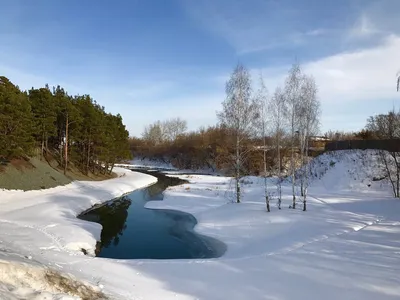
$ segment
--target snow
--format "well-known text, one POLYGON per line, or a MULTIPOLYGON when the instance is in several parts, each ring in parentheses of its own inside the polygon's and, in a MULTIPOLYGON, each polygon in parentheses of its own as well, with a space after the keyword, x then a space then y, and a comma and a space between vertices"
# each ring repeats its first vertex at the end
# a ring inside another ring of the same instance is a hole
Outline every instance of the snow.
POLYGON ((216 175, 220 175, 220 173, 214 169, 205 167, 196 169, 178 169, 171 164, 173 163, 163 161, 159 159, 155 159, 141 158, 139 157, 132 160, 128 163, 122 164, 116 164, 116 166, 131 169, 144 169, 147 171, 159 171, 168 174, 199 174, 216 175))
MULTIPOLYGON (((10 294, 10 285, 12 291, 20 297, 28 295, 30 300, 33 296, 32 291, 43 290, 45 294, 37 294, 35 299, 49 299, 48 293, 56 292, 47 287, 43 277, 49 269, 41 267, 30 267, 23 264, 34 258, 38 259, 47 253, 58 254, 63 254, 69 257, 83 256, 82 248, 86 250, 89 255, 94 255, 96 241, 100 239, 101 225, 96 223, 87 222, 76 218, 80 213, 94 205, 113 199, 133 190, 147 186, 157 181, 155 177, 141 173, 133 172, 117 167, 115 171, 120 177, 104 182, 74 182, 68 185, 45 190, 24 192, 20 190, 0 190, 0 259, 5 255, 6 261, 0 260, 0 290, 1 299, 6 296, 6 291, 10 294), (17 282, 29 288, 20 289, 15 288, 17 282), (34 279, 25 281, 27 274, 34 279), (24 252, 24 256, 16 254, 24 252)), ((58 269, 62 269, 60 264, 48 262, 58 269)), ((61 299, 56 293, 53 299, 61 299)), ((7 295, 7 299, 19 299, 7 295)))
POLYGON ((175 170, 177 169, 171 165, 173 164, 159 160, 153 160, 145 158, 141 158, 139 157, 132 160, 127 164, 117 164, 117 166, 123 167, 144 168, 151 169, 149 168, 162 169, 171 170, 175 170))
MULTIPOLYGON (((73 217, 97 201, 104 201, 151 182, 151 178, 126 171, 123 177, 100 183, 74 183, 69 186, 38 192, 0 192, 0 246, 20 255, 18 259, 8 256, 0 259, 19 263, 45 265, 99 287, 104 285, 104 292, 112 295, 112 299, 272 299, 276 300, 297 299, 400 299, 400 200, 391 198, 390 187, 386 181, 373 181, 372 177, 380 177, 381 169, 373 151, 339 151, 332 154, 324 154, 313 161, 312 169, 313 179, 309 190, 308 211, 295 210, 287 208, 291 202, 289 182, 282 183, 284 196, 282 210, 278 210, 273 199, 270 213, 266 213, 263 195, 263 179, 255 177, 244 178, 243 199, 241 204, 230 203, 228 189, 233 187, 230 177, 173 174, 190 182, 183 185, 168 188, 164 193, 164 201, 149 202, 146 207, 160 209, 175 209, 191 213, 198 219, 197 232, 219 239, 228 246, 225 256, 215 259, 155 260, 116 260, 85 256, 77 249, 82 246, 92 251, 100 230, 99 225, 78 220, 73 217)), ((268 182, 271 190, 276 191, 272 177, 268 182)), ((31 285, 29 289, 42 290, 36 285, 31 285)), ((0 282, 11 284, 0 275, 0 282)), ((5 298, 0 284, 0 299, 5 298)))

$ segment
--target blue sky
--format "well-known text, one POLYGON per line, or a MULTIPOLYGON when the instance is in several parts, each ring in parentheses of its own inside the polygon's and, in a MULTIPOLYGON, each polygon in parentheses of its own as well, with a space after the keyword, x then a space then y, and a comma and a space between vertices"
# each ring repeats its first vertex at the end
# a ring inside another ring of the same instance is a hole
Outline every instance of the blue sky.
POLYGON ((305 72, 314 76, 319 87, 319 95, 322 105, 321 131, 334 130, 359 130, 364 126, 366 118, 372 114, 385 112, 394 105, 400 107, 400 94, 395 93, 395 77, 400 68, 400 1, 396 0, 211 0, 108 0, 63 1, 45 0, 0 0, 0 74, 4 75, 24 89, 35 87, 60 84, 73 94, 89 93, 110 112, 121 113, 131 135, 139 136, 145 125, 154 121, 179 116, 187 120, 190 129, 217 123, 215 114, 224 98, 224 84, 235 65, 240 62, 250 68, 254 81, 262 71, 271 95, 277 85, 281 84, 291 64, 297 59, 302 65, 305 72))

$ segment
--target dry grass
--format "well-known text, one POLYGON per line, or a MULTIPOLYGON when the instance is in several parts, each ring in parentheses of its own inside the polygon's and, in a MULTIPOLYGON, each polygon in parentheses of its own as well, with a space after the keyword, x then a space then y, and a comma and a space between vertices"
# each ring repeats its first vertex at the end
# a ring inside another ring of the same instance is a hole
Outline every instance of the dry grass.
POLYGON ((38 265, 33 265, 19 262, 3 260, 0 259, 0 284, 6 285, 13 288, 9 292, 17 297, 13 297, 10 299, 30 299, 34 298, 38 295, 48 294, 57 295, 67 295, 79 298, 83 300, 102 300, 109 299, 101 290, 98 282, 94 285, 79 280, 68 274, 63 274, 56 270, 38 265), (22 288, 27 297, 21 298, 19 292, 22 288))
POLYGON ((11 165, 16 169, 20 171, 22 171, 25 169, 33 169, 35 168, 33 164, 28 160, 23 158, 18 158, 16 159, 12 159, 10 162, 11 165))
POLYGON ((56 271, 52 270, 47 270, 44 276, 45 279, 50 286, 56 290, 62 293, 80 297, 83 300, 104 300, 108 298, 103 292, 99 291, 94 288, 79 281, 69 277, 61 274, 56 271))

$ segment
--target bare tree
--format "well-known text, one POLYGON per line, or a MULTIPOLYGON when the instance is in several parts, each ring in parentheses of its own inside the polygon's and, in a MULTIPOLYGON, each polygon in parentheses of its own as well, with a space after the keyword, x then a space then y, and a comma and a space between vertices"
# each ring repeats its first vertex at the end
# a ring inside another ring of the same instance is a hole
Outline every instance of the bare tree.
POLYGON ((300 150, 301 163, 300 174, 301 194, 303 198, 303 211, 306 211, 306 203, 308 184, 308 177, 310 172, 309 168, 310 168, 308 157, 309 157, 308 152, 309 147, 308 143, 311 135, 316 134, 319 130, 320 104, 317 95, 317 89, 314 78, 309 76, 304 76, 301 89, 301 101, 299 105, 299 128, 300 150))
POLYGON ((157 121, 145 127, 143 134, 142 132, 142 137, 145 141, 149 142, 153 145, 158 145, 164 141, 165 139, 164 127, 162 123, 163 122, 157 121))
POLYGON ((250 76, 247 70, 243 65, 239 64, 234 70, 229 80, 226 84, 226 98, 222 103, 222 111, 217 112, 218 120, 225 126, 232 131, 235 138, 235 153, 233 158, 235 162, 236 198, 236 202, 240 204, 241 196, 240 180, 241 174, 241 167, 247 151, 241 151, 241 142, 246 138, 252 135, 255 124, 259 117, 259 107, 257 101, 252 98, 251 81, 250 76))
POLYGON ((269 104, 269 111, 271 115, 272 126, 272 130, 274 138, 276 151, 277 155, 276 158, 276 162, 277 168, 276 173, 278 178, 277 182, 278 202, 278 208, 281 209, 282 189, 281 185, 282 181, 281 151, 281 144, 284 133, 284 120, 285 98, 282 90, 279 86, 275 91, 275 92, 269 104))
MULTIPOLYGON (((371 116, 367 121, 366 129, 371 130, 378 138, 383 139, 400 139, 400 112, 398 113, 392 111, 385 115, 383 114, 375 116, 371 116)), ((385 168, 387 178, 388 178, 393 190, 393 195, 398 198, 400 198, 400 152, 394 151, 378 150, 379 156, 385 168)))
POLYGON ((260 119, 261 127, 261 131, 263 142, 263 161, 264 193, 266 205, 267 212, 270 212, 270 202, 268 190, 267 177, 267 166, 266 155, 267 147, 266 143, 267 129, 269 121, 269 117, 270 117, 268 109, 269 109, 269 105, 268 92, 266 87, 262 76, 260 76, 260 86, 257 97, 261 107, 261 121, 260 119))
POLYGON ((400 87, 400 71, 398 72, 396 78, 397 76, 397 91, 399 91, 400 87))
POLYGON ((187 122, 178 117, 163 121, 157 121, 150 125, 146 126, 142 134, 142 138, 147 141, 154 145, 158 145, 164 142, 171 142, 175 141, 178 136, 184 134, 187 129, 187 122))
POLYGON ((332 141, 347 140, 351 140, 355 138, 355 134, 353 132, 335 131, 330 130, 324 134, 325 137, 332 141))
POLYGON ((187 129, 187 121, 177 117, 178 118, 173 118, 165 121, 163 122, 163 126, 164 136, 166 140, 172 141, 176 140, 177 137, 185 133, 187 129))
POLYGON ((294 210, 296 205, 295 184, 295 171, 296 167, 294 154, 295 154, 296 141, 298 129, 298 116, 299 106, 301 95, 301 89, 303 77, 299 64, 294 64, 290 70, 287 78, 285 84, 285 116, 288 120, 290 131, 290 142, 291 152, 290 167, 290 171, 292 182, 292 194, 293 198, 292 207, 294 210))

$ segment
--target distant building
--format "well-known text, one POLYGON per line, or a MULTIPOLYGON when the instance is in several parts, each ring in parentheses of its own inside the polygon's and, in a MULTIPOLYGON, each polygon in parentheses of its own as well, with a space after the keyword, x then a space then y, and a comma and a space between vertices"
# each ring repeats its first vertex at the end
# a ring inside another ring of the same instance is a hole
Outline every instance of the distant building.
POLYGON ((309 149, 312 150, 324 150, 325 148, 326 143, 330 142, 331 140, 328 138, 324 136, 310 136, 309 141, 309 149))

